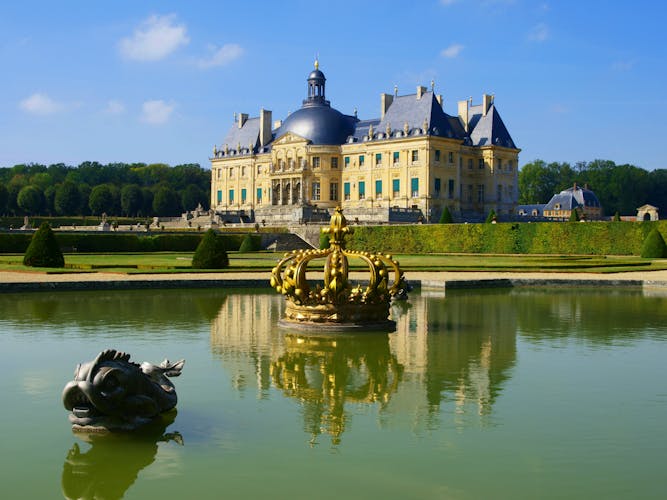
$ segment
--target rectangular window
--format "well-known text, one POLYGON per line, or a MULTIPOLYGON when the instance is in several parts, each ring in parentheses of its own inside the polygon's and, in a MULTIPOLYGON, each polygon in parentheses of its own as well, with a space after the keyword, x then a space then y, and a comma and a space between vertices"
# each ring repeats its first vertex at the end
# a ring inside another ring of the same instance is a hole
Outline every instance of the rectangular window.
POLYGON ((314 157, 313 156, 312 161, 313 168, 317 168, 320 167, 320 157, 314 157))
POLYGON ((451 164, 455 163, 454 162, 454 154, 453 152, 449 152, 448 155, 448 162, 451 164))
POLYGON ((485 167, 484 159, 479 159, 478 162, 478 168, 480 169, 484 169, 485 167))
POLYGON ((473 159, 468 159, 468 169, 472 169, 473 167, 473 159))
POLYGON ((392 185, 393 197, 397 199, 400 195, 400 179, 393 179, 392 181, 392 185))
POLYGON ((411 194, 412 198, 417 198, 419 195, 419 179, 417 178, 411 178, 411 194))
POLYGON ((478 194, 477 199, 478 203, 484 203, 484 186, 485 185, 482 184, 478 185, 478 194))
POLYGON ((365 198, 365 181, 360 181, 358 184, 358 188, 359 198, 360 200, 364 200, 365 198))
POLYGON ((376 180, 375 183, 375 195, 377 199, 382 199, 382 180, 376 180))
POLYGON ((510 173, 512 171, 513 167, 513 161, 511 160, 509 160, 507 165, 507 169, 510 173))
POLYGON ((349 201, 350 199, 350 184, 349 182, 345 182, 344 185, 344 200, 349 201))
POLYGON ((502 201, 502 185, 497 185, 497 201, 500 202, 502 201))
POLYGON ((473 185, 468 185, 467 188, 467 201, 470 203, 472 203, 473 199, 473 185))
POLYGON ((441 151, 439 150, 435 150, 435 162, 440 162, 441 156, 441 151))
POLYGON ((241 191, 241 203, 244 204, 246 203, 247 195, 247 190, 244 188, 242 188, 241 191))
POLYGON ((364 155, 360 155, 359 158, 359 166, 363 166, 364 164, 365 159, 364 155))
POLYGON ((440 178, 435 178, 434 185, 434 189, 436 197, 439 197, 441 189, 441 182, 440 178))
POLYGON ((261 204, 262 202, 262 190, 261 188, 257 188, 256 195, 256 199, 258 204, 261 204))
POLYGON ((345 168, 349 167, 350 162, 350 158, 351 157, 348 156, 344 157, 344 164, 345 168))
POLYGON ((382 161, 382 154, 380 153, 376 153, 375 156, 375 164, 377 165, 381 165, 382 161))
POLYGON ((399 156, 400 158, 399 152, 393 152, 393 163, 395 164, 399 163, 399 156))
POLYGON ((313 182, 312 185, 312 200, 317 201, 321 200, 320 199, 320 182, 313 182))
POLYGON ((330 201, 337 201, 338 199, 338 183, 336 182, 331 182, 330 185, 330 201))
POLYGON ((222 203, 222 190, 218 190, 217 193, 217 200, 218 204, 222 203))
POLYGON ((331 169, 338 168, 338 158, 336 157, 332 157, 331 160, 331 169))
POLYGON ((448 182, 448 198, 453 199, 454 195, 454 189, 455 183, 454 179, 449 179, 448 182))
POLYGON ((412 150, 411 153, 411 161, 414 162, 418 161, 419 157, 418 152, 419 154, 418 150, 412 150))
POLYGON ((229 192, 229 203, 230 205, 234 203, 234 189, 230 189, 229 192))

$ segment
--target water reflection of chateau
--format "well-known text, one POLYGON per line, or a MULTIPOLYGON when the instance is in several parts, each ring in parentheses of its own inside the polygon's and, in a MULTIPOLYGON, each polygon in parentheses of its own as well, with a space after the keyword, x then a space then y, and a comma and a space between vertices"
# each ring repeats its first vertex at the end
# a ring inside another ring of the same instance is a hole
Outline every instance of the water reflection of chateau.
POLYGON ((266 397, 271 386, 303 405, 304 430, 313 437, 321 433, 330 435, 334 444, 338 443, 349 422, 347 405, 358 403, 377 405, 380 424, 390 423, 394 414, 410 414, 415 429, 433 425, 434 419, 465 416, 486 419, 516 357, 516 312, 508 303, 510 296, 485 300, 485 294, 462 295, 450 300, 441 295, 424 294, 411 296, 410 302, 395 305, 392 313, 397 322, 397 333, 359 336, 320 336, 281 331, 275 326, 282 309, 282 297, 270 295, 230 295, 212 326, 212 350, 222 358, 237 389, 243 393, 254 384, 259 397, 266 397))

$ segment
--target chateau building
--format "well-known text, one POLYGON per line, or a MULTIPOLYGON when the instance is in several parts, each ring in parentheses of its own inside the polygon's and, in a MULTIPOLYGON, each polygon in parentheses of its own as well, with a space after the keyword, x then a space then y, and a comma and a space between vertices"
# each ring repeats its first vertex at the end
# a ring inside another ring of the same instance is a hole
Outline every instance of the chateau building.
POLYGON ((543 208, 543 216, 549 219, 556 220, 568 220, 575 209, 578 213, 580 218, 587 220, 600 220, 603 215, 603 209, 595 193, 589 189, 586 184, 583 189, 575 183, 571 188, 566 189, 555 195, 551 199, 543 208))
POLYGON ((315 68, 307 77, 307 94, 301 108, 284 119, 272 122, 272 112, 262 109, 256 118, 240 113, 220 146, 213 147, 212 166, 211 207, 224 220, 265 221, 269 223, 285 223, 313 220, 329 220, 328 211, 340 205, 349 219, 370 222, 394 222, 437 221, 446 205, 457 220, 480 220, 492 209, 501 217, 513 213, 518 199, 518 150, 503 122, 491 95, 483 94, 481 105, 473 105, 471 99, 458 102, 458 117, 444 113, 442 97, 420 85, 414 94, 399 96, 396 87, 393 94, 381 94, 379 118, 361 120, 355 115, 345 115, 332 107, 325 93, 326 78, 315 61, 315 68))

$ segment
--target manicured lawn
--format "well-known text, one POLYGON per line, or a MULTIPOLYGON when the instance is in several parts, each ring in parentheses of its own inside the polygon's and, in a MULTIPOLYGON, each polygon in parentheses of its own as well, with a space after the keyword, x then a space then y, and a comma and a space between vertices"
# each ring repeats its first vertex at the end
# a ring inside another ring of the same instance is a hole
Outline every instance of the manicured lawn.
MULTIPOLYGON (((545 256, 527 255, 438 254, 416 255, 394 255, 404 271, 468 271, 555 272, 583 272, 610 273, 626 271, 643 271, 667 269, 667 259, 653 260, 630 256, 567 256, 549 255, 545 256)), ((66 268, 57 270, 29 268, 22 265, 22 255, 0 255, 0 270, 10 270, 58 272, 93 272, 100 271, 130 273, 169 273, 192 272, 191 265, 192 253, 155 252, 157 253, 65 254, 66 268)), ((284 254, 268 252, 245 253, 229 252, 230 267, 222 272, 255 271, 268 272, 284 254)), ((352 269, 363 269, 364 265, 353 260, 350 263, 352 269)))

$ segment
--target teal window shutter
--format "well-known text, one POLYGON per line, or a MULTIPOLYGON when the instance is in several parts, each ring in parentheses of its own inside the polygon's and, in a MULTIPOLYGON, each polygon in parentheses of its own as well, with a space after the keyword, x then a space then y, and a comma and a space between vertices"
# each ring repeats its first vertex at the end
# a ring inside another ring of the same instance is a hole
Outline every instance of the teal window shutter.
POLYGON ((217 202, 220 203, 222 202, 222 190, 218 190, 217 193, 217 202))
POLYGON ((258 202, 261 201, 262 197, 262 190, 261 188, 257 188, 257 194, 256 198, 258 202))
POLYGON ((365 196, 365 181, 360 181, 359 184, 359 195, 361 196, 365 196))
POLYGON ((400 179, 393 179, 392 183, 393 191, 395 192, 399 192, 400 190, 400 179))
POLYGON ((234 189, 230 189, 229 192, 229 203, 232 204, 234 203, 234 189))
POLYGON ((344 194, 346 195, 350 195, 350 184, 351 183, 347 182, 345 183, 344 184, 344 194))
POLYGON ((382 194, 382 180, 376 180, 375 183, 375 190, 376 196, 382 194))

